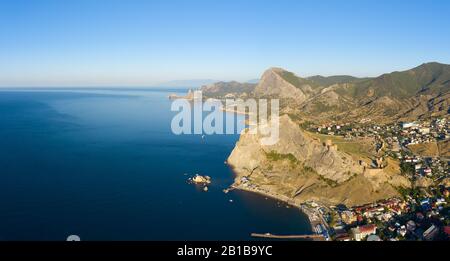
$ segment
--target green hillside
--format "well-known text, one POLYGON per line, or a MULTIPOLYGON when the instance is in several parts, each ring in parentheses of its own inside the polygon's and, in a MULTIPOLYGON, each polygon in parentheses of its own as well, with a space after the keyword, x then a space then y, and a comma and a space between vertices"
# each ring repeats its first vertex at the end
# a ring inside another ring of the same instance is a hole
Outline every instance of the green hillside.
POLYGON ((317 76, 312 76, 305 79, 307 79, 325 87, 336 84, 350 83, 351 82, 359 81, 363 80, 363 78, 359 78, 347 75, 341 75, 325 77, 320 75, 315 75, 317 76))
POLYGON ((410 98, 420 93, 427 94, 437 94, 443 91, 448 91, 450 84, 450 65, 435 63, 427 63, 410 70, 399 72, 394 72, 382 75, 376 78, 356 83, 356 95, 361 97, 366 96, 372 92, 374 97, 388 96, 394 98, 410 98))

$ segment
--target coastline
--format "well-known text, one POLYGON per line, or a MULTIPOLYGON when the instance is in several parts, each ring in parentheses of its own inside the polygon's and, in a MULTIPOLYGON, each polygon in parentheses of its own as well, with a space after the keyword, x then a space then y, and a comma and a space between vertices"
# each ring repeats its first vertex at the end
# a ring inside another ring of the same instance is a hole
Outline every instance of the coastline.
POLYGON ((251 115, 250 113, 246 112, 239 111, 234 109, 230 109, 225 107, 221 107, 221 111, 226 112, 239 114, 237 115, 251 115))
POLYGON ((233 190, 239 190, 252 193, 258 194, 262 196, 277 200, 286 204, 292 207, 296 208, 306 215, 310 224, 311 233, 315 233, 316 226, 318 222, 317 217, 318 213, 316 213, 316 210, 306 205, 307 204, 297 202, 285 196, 277 194, 272 192, 264 191, 259 189, 251 188, 240 185, 234 183, 229 187, 233 190))
MULTIPOLYGON (((315 232, 315 223, 314 215, 311 214, 315 212, 311 209, 310 209, 304 204, 300 202, 296 202, 288 197, 271 192, 263 191, 259 189, 251 188, 247 186, 243 186, 234 182, 229 187, 228 191, 233 190, 239 190, 247 192, 254 193, 277 200, 289 205, 298 209, 307 216, 310 226, 311 232, 315 232)), ((228 161, 225 161, 225 164, 229 167, 233 174, 235 178, 239 176, 234 166, 228 164, 228 161)))

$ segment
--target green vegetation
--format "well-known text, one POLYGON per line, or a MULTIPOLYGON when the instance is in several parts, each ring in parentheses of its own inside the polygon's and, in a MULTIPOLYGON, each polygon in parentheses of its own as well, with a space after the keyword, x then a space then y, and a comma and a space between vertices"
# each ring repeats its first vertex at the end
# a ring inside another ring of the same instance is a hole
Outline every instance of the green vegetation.
POLYGON ((306 121, 302 122, 300 125, 299 123, 300 128, 304 130, 308 130, 311 129, 312 126, 314 126, 314 123, 309 121, 306 121))
POLYGON ((307 79, 315 82, 323 86, 330 86, 330 85, 346 83, 352 82, 359 79, 355 77, 346 75, 341 75, 325 77, 323 76, 318 75, 316 76, 308 77, 307 79))
POLYGON ((328 186, 335 187, 338 185, 337 181, 332 180, 324 177, 325 176, 319 175, 317 176, 319 176, 319 180, 324 181, 328 186))
POLYGON ((338 214, 334 211, 333 210, 330 214, 330 218, 328 222, 328 223, 330 227, 334 227, 339 219, 338 214))
POLYGON ((207 97, 222 98, 226 95, 231 93, 232 94, 252 93, 256 86, 256 84, 245 83, 241 83, 233 81, 231 82, 218 82, 210 85, 204 86, 202 88, 203 94, 207 97))
MULTIPOLYGON (((362 98, 365 103, 376 100, 378 98, 386 96, 394 100, 399 99, 407 99, 415 96, 419 94, 435 94, 444 93, 448 90, 450 75, 450 66, 445 64, 435 63, 427 63, 406 71, 387 73, 375 78, 356 78, 349 76, 333 76, 329 77, 317 76, 310 77, 302 80, 312 82, 317 85, 324 86, 329 86, 333 84, 347 84, 336 89, 333 91, 342 97, 356 101, 362 98)), ((286 72, 282 75, 287 81, 296 86, 302 83, 296 76, 291 73, 286 72)), ((315 109, 321 112, 330 112, 333 108, 317 101, 315 109)), ((397 114, 398 110, 394 108, 382 108, 385 116, 392 116, 397 114)), ((339 110, 344 111, 350 109, 344 101, 339 104, 339 110)))
POLYGON ((409 163, 401 162, 400 166, 401 172, 402 174, 411 176, 412 175, 414 174, 415 170, 414 165, 411 163, 409 163))
POLYGON ((315 110, 319 112, 326 112, 334 110, 338 109, 337 108, 337 106, 331 106, 326 104, 322 102, 319 102, 319 101, 314 104, 315 106, 315 110))
POLYGON ((417 198, 421 196, 422 194, 419 188, 412 188, 396 187, 397 191, 401 194, 404 199, 406 199, 408 195, 409 196, 413 198, 417 198))
POLYGON ((357 96, 366 96, 369 90, 373 90, 376 97, 388 96, 392 98, 406 98, 411 97, 421 92, 432 91, 436 93, 449 86, 444 83, 450 78, 450 66, 444 64, 434 63, 427 63, 410 70, 385 74, 377 78, 367 80, 356 84, 357 96))
POLYGON ((312 168, 308 166, 303 166, 304 173, 305 172, 316 173, 316 171, 312 168))
POLYGON ((302 121, 303 119, 300 115, 291 113, 286 114, 288 115, 291 120, 296 121, 302 121))
POLYGON ((338 88, 334 91, 338 94, 342 96, 347 96, 354 97, 356 93, 357 89, 356 90, 355 84, 350 84, 352 85, 345 87, 347 88, 338 88))
POLYGON ((286 71, 284 71, 281 73, 281 77, 288 82, 294 86, 298 88, 299 88, 303 85, 307 84, 311 86, 312 87, 316 87, 317 85, 316 83, 296 76, 294 73, 286 71))
POLYGON ((270 151, 272 152, 266 153, 267 160, 268 159, 271 161, 281 161, 286 160, 290 161, 291 164, 295 164, 299 162, 298 161, 296 157, 292 154, 291 153, 287 154, 280 154, 275 151, 270 151))

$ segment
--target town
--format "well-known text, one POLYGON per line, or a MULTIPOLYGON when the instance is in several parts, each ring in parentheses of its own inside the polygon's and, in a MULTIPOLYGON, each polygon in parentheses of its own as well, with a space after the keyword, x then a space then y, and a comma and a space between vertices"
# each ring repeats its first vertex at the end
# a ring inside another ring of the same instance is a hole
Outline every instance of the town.
POLYGON ((390 157, 399 160, 402 174, 411 181, 412 188, 397 188, 401 196, 358 207, 348 207, 344 205, 332 206, 325 206, 315 202, 306 202, 301 209, 307 209, 319 217, 315 220, 324 220, 324 222, 316 222, 313 226, 315 233, 322 234, 326 240, 347 241, 386 241, 419 240, 431 241, 436 240, 449 240, 450 234, 449 202, 450 198, 449 179, 450 153, 448 143, 450 137, 448 117, 435 119, 428 121, 406 122, 381 126, 372 124, 368 121, 363 121, 358 124, 326 124, 318 126, 310 123, 303 124, 303 128, 311 132, 329 136, 340 136, 348 140, 364 137, 372 138, 377 155, 371 168, 382 168, 386 158, 390 157))

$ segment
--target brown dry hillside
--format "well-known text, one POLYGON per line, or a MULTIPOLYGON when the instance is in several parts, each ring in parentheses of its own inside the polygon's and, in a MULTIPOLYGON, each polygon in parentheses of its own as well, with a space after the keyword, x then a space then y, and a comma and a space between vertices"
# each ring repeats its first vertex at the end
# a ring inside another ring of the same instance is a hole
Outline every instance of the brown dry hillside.
POLYGON ((446 157, 450 157, 450 143, 449 139, 444 141, 427 143, 410 145, 408 147, 412 152, 418 155, 425 157, 439 157, 437 156, 446 157))
MULTIPOLYGON (((409 187, 409 182, 400 173, 398 162, 389 162, 389 168, 383 169, 367 169, 360 161, 367 159, 367 151, 364 144, 352 143, 339 143, 321 142, 320 138, 314 137, 310 134, 305 132, 285 114, 280 119, 280 140, 275 145, 265 146, 260 143, 261 136, 243 132, 239 141, 228 159, 228 163, 232 166, 237 175, 235 182, 235 186, 245 189, 250 189, 285 200, 301 203, 312 199, 329 205, 333 205, 342 203, 348 205, 360 205, 399 195, 394 187, 409 187)), ((339 142, 339 138, 335 137, 335 142, 339 142)))

